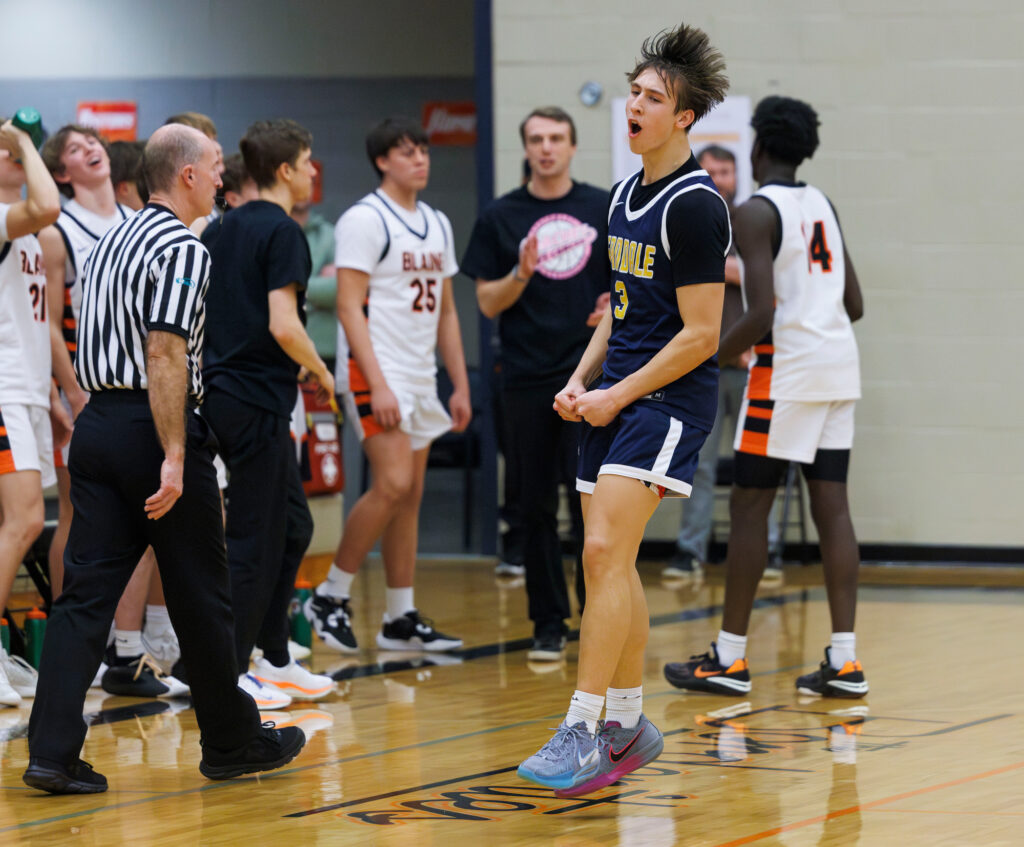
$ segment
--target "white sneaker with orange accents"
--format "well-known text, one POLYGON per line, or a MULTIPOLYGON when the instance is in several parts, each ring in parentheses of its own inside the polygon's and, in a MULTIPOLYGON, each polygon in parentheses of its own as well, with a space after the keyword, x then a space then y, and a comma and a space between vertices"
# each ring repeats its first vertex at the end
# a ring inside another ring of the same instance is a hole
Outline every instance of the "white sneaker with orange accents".
POLYGON ((318 700, 328 695, 335 687, 335 680, 328 676, 315 674, 300 665, 293 659, 285 667, 277 667, 263 657, 254 660, 251 674, 262 683, 271 685, 290 696, 294 700, 309 701, 318 700))

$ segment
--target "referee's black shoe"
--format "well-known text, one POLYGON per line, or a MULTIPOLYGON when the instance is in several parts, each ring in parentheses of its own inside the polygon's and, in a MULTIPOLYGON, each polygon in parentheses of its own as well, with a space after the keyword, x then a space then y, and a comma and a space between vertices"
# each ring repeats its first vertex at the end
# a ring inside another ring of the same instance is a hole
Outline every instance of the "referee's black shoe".
POLYGON ((304 746, 306 738, 302 730, 293 726, 274 730, 274 723, 268 722, 263 724, 256 737, 245 745, 230 751, 219 751, 204 745, 202 759, 199 765, 200 772, 209 779, 229 779, 246 774, 272 770, 283 766, 292 760, 304 746))
POLYGON ((31 756, 27 769, 23 775, 23 781, 31 787, 53 794, 82 794, 101 793, 107 791, 108 785, 106 778, 94 770, 91 765, 78 758, 66 766, 47 760, 31 756))

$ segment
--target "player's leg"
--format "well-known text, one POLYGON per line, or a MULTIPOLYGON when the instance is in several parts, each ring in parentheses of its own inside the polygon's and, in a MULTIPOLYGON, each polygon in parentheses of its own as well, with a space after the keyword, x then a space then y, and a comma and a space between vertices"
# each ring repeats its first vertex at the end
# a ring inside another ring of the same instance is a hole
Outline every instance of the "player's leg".
POLYGON ((352 419, 362 433, 362 446, 370 466, 371 484, 349 511, 335 557, 325 580, 317 586, 304 611, 317 633, 330 648, 352 654, 359 649, 351 627, 351 610, 349 602, 352 583, 366 557, 380 538, 402 500, 412 488, 414 480, 413 453, 409 436, 399 429, 385 430, 376 427, 371 416, 367 421, 360 418, 348 395, 345 406, 357 416, 352 419))
POLYGON ((150 580, 148 594, 146 598, 145 614, 142 637, 143 648, 157 663, 166 674, 173 674, 175 665, 180 657, 180 647, 167 610, 162 580, 158 567, 154 565, 150 580))
POLYGON ((105 657, 108 667, 100 681, 107 692, 127 696, 147 696, 140 693, 129 693, 137 668, 136 661, 144 652, 142 645, 142 629, 150 580, 155 570, 155 559, 151 548, 147 548, 135 569, 120 599, 115 613, 113 650, 105 657))
MULTIPOLYGON (((0 610, 7 607, 11 588, 17 571, 26 552, 42 530, 44 519, 44 507, 39 470, 11 470, 0 474, 0 610)), ((0 706, 18 706, 23 697, 35 696, 35 672, 28 670, 22 671, 21 667, 7 667, 13 661, 0 647, 0 706)))
POLYGON ((803 467, 809 490, 812 517, 818 532, 832 626, 831 642, 825 653, 825 658, 818 671, 798 678, 797 687, 803 693, 842 697, 860 697, 867 693, 868 685, 856 654, 856 642, 854 630, 859 570, 859 550, 850 514, 847 492, 847 478, 853 435, 854 401, 830 403, 814 462, 803 467))
POLYGON ((421 649, 432 652, 459 649, 463 640, 436 630, 431 620, 421 615, 414 598, 413 586, 418 544, 418 523, 431 442, 451 428, 451 419, 435 394, 408 396, 409 414, 404 417, 402 427, 409 435, 413 478, 409 491, 401 499, 382 535, 382 553, 386 575, 386 615, 376 643, 383 649, 421 649))

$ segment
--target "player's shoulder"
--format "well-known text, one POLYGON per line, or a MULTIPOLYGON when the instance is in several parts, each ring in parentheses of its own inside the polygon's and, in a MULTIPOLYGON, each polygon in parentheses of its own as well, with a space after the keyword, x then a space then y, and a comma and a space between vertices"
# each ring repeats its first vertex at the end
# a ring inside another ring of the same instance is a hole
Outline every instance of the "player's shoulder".
POLYGON ((374 192, 365 195, 343 211, 336 226, 362 224, 366 222, 375 222, 378 227, 382 219, 384 210, 381 201, 374 192))

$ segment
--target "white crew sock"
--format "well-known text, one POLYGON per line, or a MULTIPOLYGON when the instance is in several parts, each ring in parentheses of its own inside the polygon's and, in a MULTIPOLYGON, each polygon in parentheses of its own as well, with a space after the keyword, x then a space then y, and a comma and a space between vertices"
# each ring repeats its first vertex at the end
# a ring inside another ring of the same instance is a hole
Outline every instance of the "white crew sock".
POLYGON ((340 600, 349 598, 351 585, 356 575, 338 568, 336 564, 332 563, 326 578, 315 590, 316 595, 329 597, 340 600))
POLYGON ((737 660, 745 657, 747 637, 733 634, 720 629, 717 640, 716 649, 720 664, 727 670, 737 660))
POLYGON ((415 610, 414 597, 414 592, 412 586, 401 588, 386 588, 386 602, 387 616, 389 621, 393 621, 402 616, 407 612, 415 610))
POLYGON ((573 726, 580 721, 584 721, 590 733, 596 733, 597 723, 600 717, 605 698, 601 695, 591 694, 576 689, 571 699, 565 722, 569 727, 573 726))
POLYGON ((856 637, 854 632, 832 632, 829 658, 831 667, 836 670, 841 670, 847 661, 853 662, 856 658, 856 637))
POLYGON ((132 658, 140 656, 143 652, 141 637, 141 631, 128 631, 115 629, 114 634, 114 641, 116 654, 119 659, 132 658))
POLYGON ((147 604, 146 608, 144 629, 149 632, 156 634, 165 632, 172 629, 172 626, 166 605, 153 605, 147 604))
POLYGON ((621 689, 608 687, 606 694, 606 721, 614 721, 619 723, 622 728, 629 729, 634 728, 638 725, 642 712, 642 686, 631 688, 621 689))

